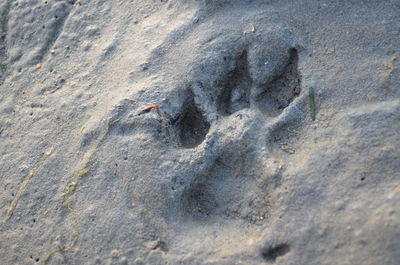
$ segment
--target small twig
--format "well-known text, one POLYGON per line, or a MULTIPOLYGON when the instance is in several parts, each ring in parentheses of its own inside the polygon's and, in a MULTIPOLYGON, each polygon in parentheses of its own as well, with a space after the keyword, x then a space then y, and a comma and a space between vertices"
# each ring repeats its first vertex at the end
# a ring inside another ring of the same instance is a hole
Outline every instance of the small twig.
POLYGON ((149 112, 154 109, 158 110, 160 109, 160 105, 158 104, 153 104, 145 108, 137 114, 139 116, 148 112, 149 112))

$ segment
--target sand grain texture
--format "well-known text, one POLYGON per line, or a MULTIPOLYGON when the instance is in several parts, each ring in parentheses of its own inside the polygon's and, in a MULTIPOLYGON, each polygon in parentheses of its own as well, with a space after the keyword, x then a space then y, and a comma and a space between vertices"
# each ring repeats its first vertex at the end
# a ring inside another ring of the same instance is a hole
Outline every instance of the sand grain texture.
POLYGON ((0 4, 0 220, 0 264, 239 264, 321 265, 335 264, 400 265, 400 64, 400 4, 398 0, 370 1, 339 1, 317 0, 288 1, 130 0, 71 0, 3 0, 0 4))

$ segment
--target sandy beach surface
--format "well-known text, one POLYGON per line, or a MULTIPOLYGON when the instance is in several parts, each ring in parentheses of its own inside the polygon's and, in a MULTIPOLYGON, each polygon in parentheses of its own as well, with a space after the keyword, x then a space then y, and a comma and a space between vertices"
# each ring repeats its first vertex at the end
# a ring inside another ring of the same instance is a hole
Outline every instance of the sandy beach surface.
POLYGON ((0 5, 0 264, 94 264, 246 265, 261 264, 297 265, 399 265, 400 259, 400 0, 335 1, 331 0, 71 0, 1 0, 0 5))

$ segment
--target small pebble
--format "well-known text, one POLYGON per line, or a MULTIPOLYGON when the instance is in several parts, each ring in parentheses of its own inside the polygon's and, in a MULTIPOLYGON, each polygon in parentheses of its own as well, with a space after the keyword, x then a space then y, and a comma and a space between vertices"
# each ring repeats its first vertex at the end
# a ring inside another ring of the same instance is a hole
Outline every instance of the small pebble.
POLYGON ((115 249, 111 251, 111 256, 114 257, 118 257, 120 253, 119 252, 119 251, 115 249))

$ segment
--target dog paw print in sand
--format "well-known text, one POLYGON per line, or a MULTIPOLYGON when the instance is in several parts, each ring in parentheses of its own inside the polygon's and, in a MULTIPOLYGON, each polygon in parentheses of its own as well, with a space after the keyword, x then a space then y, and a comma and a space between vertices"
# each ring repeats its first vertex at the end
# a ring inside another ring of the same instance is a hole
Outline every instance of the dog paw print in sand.
MULTIPOLYGON (((137 168, 143 169, 143 176, 139 175, 130 189, 135 196, 134 205, 143 204, 146 208, 143 213, 152 217, 148 220, 158 217, 170 225, 172 231, 177 227, 175 239, 167 240, 172 244, 169 248, 172 252, 176 249, 193 253, 193 249, 223 248, 243 250, 242 242, 253 242, 257 241, 273 216, 276 199, 274 190, 282 181, 282 160, 274 164, 275 158, 268 148, 268 134, 274 134, 279 129, 285 112, 290 112, 294 102, 301 92, 301 77, 298 70, 298 48, 287 35, 274 33, 266 39, 242 40, 240 44, 232 43, 212 44, 220 47, 210 47, 211 52, 197 53, 205 58, 193 58, 193 67, 186 73, 189 78, 179 83, 173 83, 171 90, 160 95, 160 101, 150 102, 159 104, 160 108, 143 113, 147 106, 139 106, 138 102, 148 98, 155 89, 148 89, 141 97, 120 108, 125 111, 116 118, 110 129, 110 134, 135 139, 140 139, 144 147, 157 149, 159 156, 144 164, 137 160, 125 160, 134 173, 137 168), (143 168, 147 165, 152 177, 146 177, 147 173, 143 168), (211 242, 207 247, 203 242, 211 242)), ((285 246, 270 249, 264 248, 260 255, 260 245, 252 255, 258 255, 261 260, 270 261, 288 252, 289 248, 285 246)))
POLYGON ((253 224, 265 223, 268 219, 273 201, 270 188, 263 177, 265 168, 261 166, 265 162, 263 156, 265 152, 261 151, 266 128, 272 126, 274 119, 282 113, 301 92, 301 79, 297 68, 298 60, 297 50, 293 47, 281 47, 279 61, 274 63, 274 58, 269 58, 270 49, 265 51, 256 45, 252 45, 231 58, 234 68, 217 77, 219 86, 213 90, 205 90, 194 89, 195 98, 198 102, 198 106, 192 101, 194 112, 186 117, 186 123, 183 127, 194 128, 199 127, 198 134, 180 134, 185 142, 197 143, 186 147, 198 147, 205 155, 204 159, 209 165, 206 170, 199 172, 197 176, 187 188, 183 196, 185 213, 195 219, 208 220, 215 222, 237 219, 253 224), (209 104, 214 104, 215 115, 209 113, 209 104), (205 98, 210 98, 213 103, 201 101, 205 98), (204 117, 216 117, 208 122, 204 117), (269 76, 264 74, 271 68, 269 76), (197 125, 191 126, 188 121, 197 125))
MULTIPOLYGON (((240 252, 244 247, 237 242, 256 242, 273 216, 276 197, 274 190, 282 181, 283 162, 275 158, 268 148, 267 134, 276 135, 282 126, 277 124, 284 120, 282 113, 292 111, 290 107, 301 92, 301 78, 298 68, 298 49, 293 45, 286 44, 278 39, 270 42, 253 43, 244 45, 232 53, 227 55, 221 52, 221 59, 212 58, 210 64, 215 65, 218 60, 222 63, 221 69, 209 72, 218 73, 205 79, 195 79, 199 72, 193 71, 193 83, 184 91, 187 95, 177 118, 171 128, 176 136, 173 141, 177 149, 191 155, 193 158, 174 181, 174 190, 182 195, 175 197, 180 226, 179 242, 187 242, 188 237, 194 245, 204 246, 203 242, 209 241, 211 248, 236 249, 240 252), (225 242, 220 247, 218 242, 225 242)), ((250 255, 258 255, 261 262, 273 262, 290 251, 289 244, 266 247, 256 246, 257 251, 250 255)), ((204 66, 199 66, 198 69, 210 69, 206 62, 204 66)))

